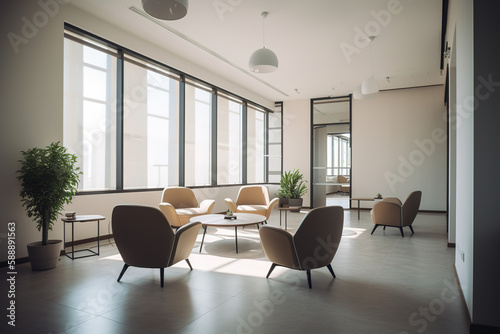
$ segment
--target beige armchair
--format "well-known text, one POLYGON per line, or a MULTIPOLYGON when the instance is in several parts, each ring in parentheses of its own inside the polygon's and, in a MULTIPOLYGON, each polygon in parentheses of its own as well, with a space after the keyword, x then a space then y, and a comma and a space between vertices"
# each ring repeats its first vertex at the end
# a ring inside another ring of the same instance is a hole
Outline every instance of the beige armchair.
POLYGON ((338 177, 338 182, 342 184, 340 187, 340 190, 341 192, 349 194, 350 192, 350 179, 347 177, 340 175, 338 177))
POLYGON ((344 217, 344 212, 342 207, 338 206, 329 206, 312 209, 303 219, 295 234, 293 235, 286 231, 273 226, 263 226, 259 231, 263 247, 266 255, 272 263, 272 265, 266 277, 268 278, 276 266, 281 266, 298 270, 306 270, 309 288, 312 287, 310 270, 326 266, 334 278, 336 277, 332 268, 331 263, 337 251, 342 234, 344 217))
POLYGON ((386 198, 379 202, 375 203, 371 212, 372 221, 375 225, 371 233, 372 235, 378 226, 384 226, 384 231, 387 226, 398 227, 403 238, 404 236, 403 227, 408 226, 413 234, 414 232, 412 224, 418 212, 422 194, 422 191, 413 191, 407 198, 403 205, 398 198, 386 198))
POLYGON ((175 234, 162 212, 156 208, 136 205, 118 205, 113 209, 112 216, 112 222, 113 234, 116 245, 124 262, 124 266, 117 280, 119 282, 129 266, 148 268, 160 268, 160 279, 161 287, 164 287, 164 268, 169 267, 185 259, 191 270, 193 270, 188 258, 193 248, 201 226, 201 222, 195 222, 187 224, 178 229, 175 234))
POLYGON ((188 223, 191 218, 199 215, 210 214, 216 201, 210 199, 204 200, 199 204, 193 192, 190 188, 180 187, 170 187, 164 189, 162 195, 162 200, 159 207, 167 219, 171 226, 176 227, 182 226, 188 223))
POLYGON ((279 202, 279 198, 270 199, 269 190, 267 186, 244 186, 240 188, 236 201, 236 202, 229 198, 224 199, 228 208, 235 213, 250 213, 262 215, 268 220, 274 207, 279 202))

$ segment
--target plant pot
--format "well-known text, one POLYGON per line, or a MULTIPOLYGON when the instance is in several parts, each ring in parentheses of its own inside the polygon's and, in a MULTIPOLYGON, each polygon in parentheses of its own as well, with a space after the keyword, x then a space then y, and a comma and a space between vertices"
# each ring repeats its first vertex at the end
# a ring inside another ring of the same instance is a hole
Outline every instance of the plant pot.
POLYGON ((28 244, 27 247, 32 269, 36 271, 52 269, 56 267, 60 254, 62 240, 49 240, 47 245, 43 246, 41 241, 28 244))
POLYGON ((279 207, 288 207, 289 203, 289 198, 279 198, 279 202, 278 203, 279 207))
POLYGON ((292 207, 297 207, 297 209, 292 209, 289 211, 294 212, 300 212, 301 206, 302 208, 303 199, 301 198, 290 198, 289 201, 289 206, 292 207))

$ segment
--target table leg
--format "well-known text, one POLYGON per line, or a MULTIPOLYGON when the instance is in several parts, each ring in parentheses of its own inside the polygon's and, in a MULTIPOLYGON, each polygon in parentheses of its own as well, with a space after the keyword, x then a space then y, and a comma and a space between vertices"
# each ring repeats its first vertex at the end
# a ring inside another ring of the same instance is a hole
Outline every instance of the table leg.
POLYGON ((74 260, 74 222, 72 222, 72 243, 71 241, 72 245, 72 254, 71 259, 74 260))
POLYGON ((207 228, 206 224, 204 227, 203 225, 204 231, 202 239, 200 246, 200 248, 199 252, 201 253, 202 248, 206 232, 207 228))
POLYGON ((282 225, 282 218, 283 210, 280 210, 280 228, 282 225))
POLYGON ((285 230, 287 230, 287 216, 288 210, 286 210, 284 214, 285 216, 285 230))
POLYGON ((235 241, 236 249, 236 253, 238 253, 238 248, 237 233, 237 226, 235 226, 235 241))
POLYGON ((97 227, 98 231, 97 232, 97 236, 98 250, 97 255, 100 255, 100 222, 98 219, 97 223, 97 227))
POLYGON ((360 220, 360 200, 358 200, 358 220, 360 220))
POLYGON ((66 252, 65 248, 66 250, 65 241, 65 230, 66 222, 63 221, 63 243, 64 253, 66 256, 66 252))

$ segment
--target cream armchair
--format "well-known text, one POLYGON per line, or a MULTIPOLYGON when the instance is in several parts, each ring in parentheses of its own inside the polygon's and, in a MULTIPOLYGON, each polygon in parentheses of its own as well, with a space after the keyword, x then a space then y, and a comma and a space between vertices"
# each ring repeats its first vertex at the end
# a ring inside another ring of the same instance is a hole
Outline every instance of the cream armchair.
POLYGON ((118 205, 113 209, 112 216, 112 225, 115 242, 121 256, 125 263, 117 280, 119 282, 127 269, 131 266, 146 268, 160 268, 160 279, 161 287, 164 287, 164 268, 169 267, 183 260, 187 262, 191 270, 193 270, 188 258, 192 251, 201 226, 201 222, 195 222, 184 225, 174 233, 164 215, 157 208, 137 205, 118 205))
POLYGON ((159 207, 167 219, 171 226, 176 227, 182 226, 188 223, 191 218, 199 215, 210 214, 216 201, 210 199, 204 200, 199 204, 192 190, 184 187, 170 187, 164 189, 162 195, 162 200, 159 207))
POLYGON ((274 207, 279 202, 279 198, 270 199, 269 190, 267 186, 244 186, 240 188, 236 201, 236 202, 229 198, 224 199, 228 208, 235 213, 250 213, 262 215, 268 220, 274 207))
POLYGON ((404 237, 403 227, 408 226, 413 234, 412 224, 418 212, 422 194, 422 191, 413 191, 407 198, 403 205, 398 198, 386 198, 379 202, 375 203, 371 212, 372 221, 375 225, 371 233, 372 235, 378 226, 384 226, 384 231, 387 226, 399 228, 402 237, 404 237))
POLYGON ((276 266, 281 266, 293 269, 306 271, 309 288, 312 288, 310 270, 326 266, 334 278, 336 277, 332 268, 331 263, 337 251, 342 234, 344 218, 344 212, 342 207, 338 206, 328 206, 313 209, 304 217, 296 232, 293 235, 286 231, 274 226, 263 226, 259 231, 263 247, 266 255, 272 263, 272 265, 266 277, 268 278, 276 266))

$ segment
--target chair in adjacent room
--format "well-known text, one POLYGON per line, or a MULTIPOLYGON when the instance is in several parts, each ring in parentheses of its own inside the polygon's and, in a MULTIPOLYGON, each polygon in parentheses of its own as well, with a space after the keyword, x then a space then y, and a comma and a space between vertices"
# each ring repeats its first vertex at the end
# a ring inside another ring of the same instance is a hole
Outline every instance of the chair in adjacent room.
POLYGON ((164 287, 164 268, 169 267, 183 260, 192 268, 188 258, 193 248, 201 226, 201 222, 194 222, 186 224, 174 232, 163 213, 158 208, 136 205, 118 205, 112 211, 112 226, 115 243, 124 262, 124 265, 117 280, 119 282, 129 266, 145 268, 160 268, 160 285, 164 287))
POLYGON ((160 202, 159 207, 172 227, 180 227, 188 223, 191 218, 199 215, 210 214, 214 206, 215 201, 211 199, 207 199, 199 203, 195 196, 193 191, 189 188, 183 187, 168 187, 163 190, 161 204, 160 202))
POLYGON ((268 220, 274 207, 279 202, 279 198, 270 199, 269 187, 265 186, 244 186, 240 188, 237 198, 235 203, 230 197, 225 199, 226 204, 229 210, 230 210, 234 213, 250 213, 262 215, 268 220))
POLYGON ((297 230, 293 235, 285 230, 272 226, 263 226, 259 231, 263 247, 266 255, 272 263, 271 267, 266 277, 268 278, 276 266, 281 266, 293 269, 306 271, 309 288, 312 288, 311 277, 311 269, 321 268, 326 266, 334 278, 336 277, 331 265, 331 263, 337 251, 342 234, 344 221, 344 212, 342 206, 328 206, 313 209, 304 217, 297 230))
POLYGON ((403 204, 398 198, 386 198, 379 202, 375 203, 371 212, 372 221, 375 225, 371 233, 372 235, 378 226, 384 226, 384 231, 387 226, 396 227, 400 230, 401 236, 404 237, 403 227, 408 226, 413 234, 414 232, 412 225, 418 212, 421 200, 422 192, 420 191, 413 191, 407 198, 403 204))

